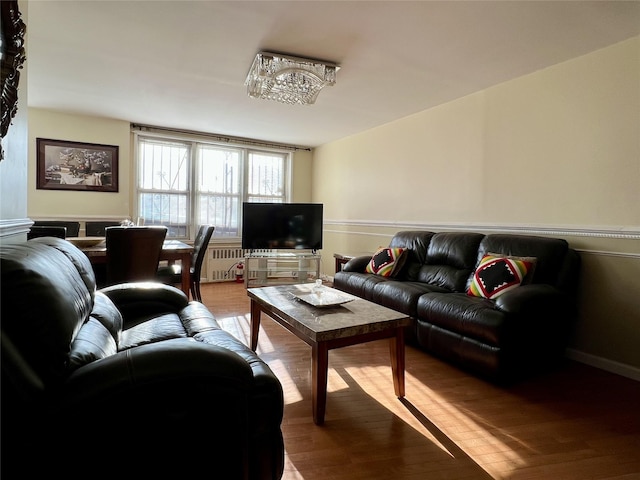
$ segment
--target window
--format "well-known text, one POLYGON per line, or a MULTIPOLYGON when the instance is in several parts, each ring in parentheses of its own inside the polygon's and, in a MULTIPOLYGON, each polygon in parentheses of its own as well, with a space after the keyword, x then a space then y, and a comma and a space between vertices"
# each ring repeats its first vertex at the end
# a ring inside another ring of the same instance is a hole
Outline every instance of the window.
POLYGON ((240 239, 242 202, 286 202, 289 195, 288 170, 290 159, 289 152, 251 148, 240 145, 222 145, 201 141, 179 140, 141 135, 136 135, 137 169, 137 216, 147 225, 167 225, 169 238, 191 238, 200 224, 215 224, 214 238, 240 239))

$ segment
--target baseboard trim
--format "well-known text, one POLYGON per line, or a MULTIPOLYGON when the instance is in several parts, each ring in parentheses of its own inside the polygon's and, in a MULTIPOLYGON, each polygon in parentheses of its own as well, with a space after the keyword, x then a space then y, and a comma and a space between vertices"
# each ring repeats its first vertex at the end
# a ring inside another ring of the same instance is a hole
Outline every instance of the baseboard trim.
POLYGON ((577 350, 573 349, 568 349, 566 352, 566 356, 571 359, 612 373, 620 375, 633 380, 640 381, 640 369, 632 366, 600 357, 577 350))

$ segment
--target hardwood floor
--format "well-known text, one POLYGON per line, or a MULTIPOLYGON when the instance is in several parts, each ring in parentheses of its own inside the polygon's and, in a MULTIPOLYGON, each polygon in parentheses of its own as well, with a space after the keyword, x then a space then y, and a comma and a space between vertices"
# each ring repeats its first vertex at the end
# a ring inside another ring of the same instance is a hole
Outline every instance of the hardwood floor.
MULTIPOLYGON (((406 347, 406 397, 401 401, 394 396, 387 341, 379 341, 330 351, 326 418, 324 426, 315 426, 311 417, 310 347, 264 315, 257 351, 280 379, 284 389, 285 409, 282 427, 286 451, 284 480, 502 479, 640 479, 640 383, 571 361, 558 371, 509 387, 499 387, 469 375, 413 347, 406 347)), ((215 315, 222 327, 247 344, 249 336, 249 302, 243 284, 231 283, 202 284, 203 301, 215 315)))

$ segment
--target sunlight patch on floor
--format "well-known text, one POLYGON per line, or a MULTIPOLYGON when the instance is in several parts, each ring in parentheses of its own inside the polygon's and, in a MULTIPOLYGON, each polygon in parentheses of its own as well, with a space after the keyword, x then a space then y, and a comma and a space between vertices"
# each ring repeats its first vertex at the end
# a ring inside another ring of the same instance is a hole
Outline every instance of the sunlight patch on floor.
POLYGON ((286 394, 284 400, 286 404, 293 404, 302 401, 303 397, 296 385, 296 383, 289 373, 284 363, 281 360, 277 359, 269 362, 269 366, 280 381, 286 394))
POLYGON ((499 428, 474 420, 465 412, 455 407, 448 399, 444 398, 412 375, 405 373, 407 389, 405 398, 409 402, 419 400, 419 404, 414 406, 419 412, 418 416, 400 403, 397 414, 418 431, 434 440, 453 456, 466 455, 479 465, 488 467, 486 458, 481 458, 489 442, 492 446, 491 464, 497 462, 503 465, 512 465, 512 472, 526 465, 526 461, 501 439, 495 433, 502 434, 499 428), (476 438, 468 438, 463 441, 455 441, 456 433, 466 438, 470 435, 476 438))
POLYGON ((250 325, 249 321, 250 315, 246 314, 244 315, 239 315, 220 318, 216 319, 221 328, 229 333, 244 344, 249 346, 250 332, 250 325))
POLYGON ((370 366, 346 367, 342 374, 335 372, 330 377, 334 383, 349 387, 348 382, 354 382, 374 400, 397 416, 452 458, 467 457, 490 475, 491 463, 499 462, 503 470, 505 465, 511 465, 514 472, 526 464, 525 460, 506 443, 500 430, 476 420, 431 389, 419 379, 405 372, 406 395, 404 401, 397 398, 394 389, 390 365, 372 365, 370 366), (489 464, 485 455, 487 443, 491 444, 491 460, 489 464), (456 436, 467 440, 456 440, 456 436), (372 382, 373 377, 379 378, 372 382))
POLYGON ((327 393, 334 392, 342 390, 349 388, 349 385, 347 383, 335 369, 329 367, 328 373, 327 386, 327 393))

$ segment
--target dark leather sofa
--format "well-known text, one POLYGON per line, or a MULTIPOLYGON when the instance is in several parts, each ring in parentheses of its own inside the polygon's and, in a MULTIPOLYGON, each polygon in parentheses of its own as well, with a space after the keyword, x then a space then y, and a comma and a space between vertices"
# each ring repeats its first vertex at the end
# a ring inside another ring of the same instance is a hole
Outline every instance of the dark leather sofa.
POLYGON ((484 234, 468 232, 401 231, 393 237, 389 246, 408 249, 406 261, 395 277, 384 277, 364 270, 372 257, 362 256, 351 259, 334 277, 335 288, 402 312, 415 319, 407 334, 408 342, 438 357, 487 379, 497 382, 511 382, 558 365, 563 357, 571 327, 576 317, 576 294, 580 264, 580 257, 565 240, 526 235, 484 234), (491 299, 468 294, 467 290, 478 265, 486 253, 533 259, 532 275, 521 285, 491 299))
POLYGON ((220 327, 211 313, 202 303, 191 301, 175 287, 156 283, 128 283, 97 290, 91 265, 85 255, 66 240, 44 237, 22 243, 1 245, 1 378, 2 478, 49 478, 60 474, 62 478, 175 478, 280 479, 285 465, 282 433, 283 395, 281 384, 267 365, 251 350, 220 327))

